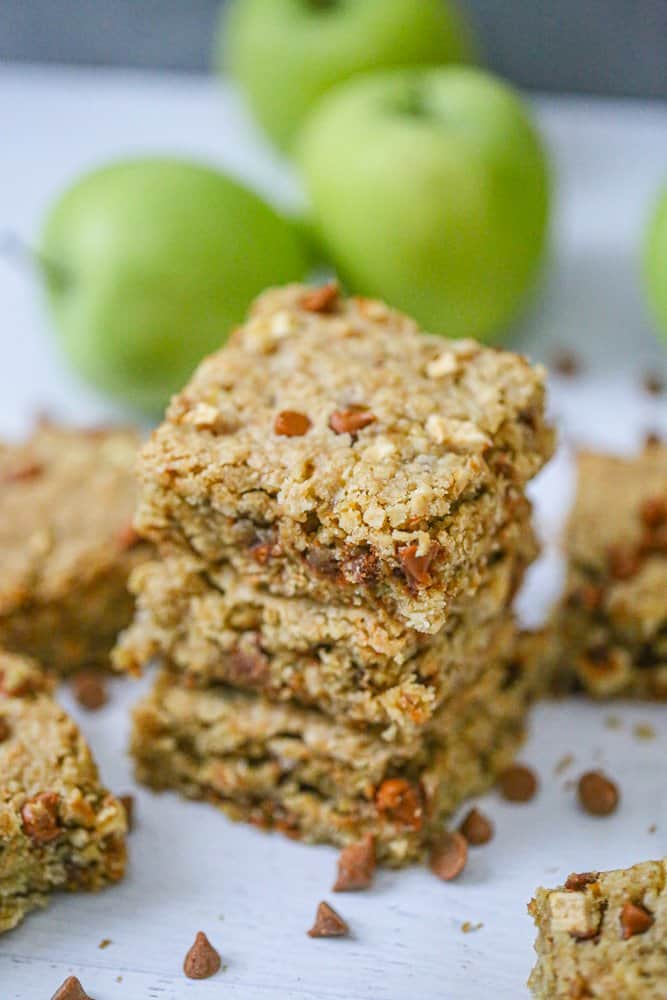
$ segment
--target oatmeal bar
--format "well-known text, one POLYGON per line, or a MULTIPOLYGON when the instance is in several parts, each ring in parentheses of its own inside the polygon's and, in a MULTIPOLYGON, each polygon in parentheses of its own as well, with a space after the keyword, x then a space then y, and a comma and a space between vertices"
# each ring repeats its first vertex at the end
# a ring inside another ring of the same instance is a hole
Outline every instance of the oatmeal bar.
POLYGON ((544 373, 521 357, 469 341, 451 341, 421 333, 411 320, 375 301, 334 296, 319 312, 322 300, 300 285, 267 292, 257 301, 245 326, 233 333, 226 347, 203 362, 185 390, 171 402, 165 421, 143 450, 138 467, 142 486, 136 526, 164 552, 174 549, 194 554, 211 565, 229 561, 241 575, 284 596, 304 595, 323 602, 381 605, 419 631, 437 632, 453 599, 480 584, 504 528, 513 521, 525 484, 552 454, 553 434, 544 419, 544 373))
POLYGON ((512 640, 513 628, 509 605, 537 546, 527 523, 516 548, 495 563, 479 592, 451 610, 445 626, 435 637, 414 631, 383 612, 346 605, 320 605, 307 598, 281 598, 243 582, 228 566, 209 576, 203 567, 181 556, 144 564, 133 573, 130 586, 138 598, 135 622, 121 638, 113 656, 118 668, 136 672, 154 656, 162 657, 197 686, 220 682, 261 691, 273 700, 291 699, 355 723, 372 723, 408 727, 425 723, 443 700, 461 684, 472 681, 495 651, 512 640))
POLYGON ((352 843, 368 832, 375 836, 379 860, 394 867, 418 859, 444 820, 467 797, 483 791, 510 762, 523 737, 526 708, 533 693, 539 662, 539 637, 527 637, 502 660, 489 665, 482 676, 456 692, 423 728, 387 741, 376 728, 355 729, 313 710, 266 701, 262 697, 219 685, 203 690, 184 686, 180 675, 164 671, 152 692, 136 709, 133 744, 138 779, 157 789, 175 788, 189 797, 208 799, 233 817, 276 829, 309 842, 352 843))
POLYGON ((667 448, 655 445, 634 458, 622 458, 586 452, 578 456, 578 490, 567 533, 568 573, 565 596, 558 615, 562 649, 562 669, 594 696, 631 695, 666 699, 667 691, 667 448))
POLYGON ((148 553, 148 545, 142 543, 130 525, 137 496, 132 468, 140 441, 136 434, 127 430, 70 430, 43 424, 25 444, 2 447, 0 462, 0 647, 35 657, 63 674, 79 667, 104 664, 118 632, 130 622, 133 604, 126 586, 128 574, 148 553))
POLYGON ((667 995, 667 860, 640 863, 628 869, 597 873, 591 872, 571 875, 563 887, 553 890, 539 889, 529 907, 539 932, 535 947, 539 956, 528 983, 537 1000, 599 998, 603 1000, 663 1000, 667 995))
POLYGON ((122 878, 124 872, 126 819, 122 804, 100 784, 96 766, 78 728, 52 698, 50 681, 36 663, 12 654, 0 653, 0 934, 16 926, 30 910, 45 905, 53 890, 95 890, 122 878))

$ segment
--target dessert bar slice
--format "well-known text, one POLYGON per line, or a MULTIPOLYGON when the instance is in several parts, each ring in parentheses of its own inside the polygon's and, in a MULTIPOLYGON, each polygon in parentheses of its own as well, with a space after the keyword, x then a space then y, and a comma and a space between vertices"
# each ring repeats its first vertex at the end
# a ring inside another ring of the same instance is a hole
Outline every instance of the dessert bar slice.
POLYGON ((220 686, 203 690, 184 686, 179 675, 164 671, 151 694, 136 708, 133 744, 138 779, 157 789, 175 788, 189 797, 208 799, 234 818, 281 830, 289 835, 312 842, 324 841, 345 845, 370 832, 375 837, 379 859, 395 867, 419 858, 446 818, 467 797, 483 791, 509 765, 523 737, 526 708, 534 690, 541 645, 540 637, 527 637, 503 659, 489 665, 482 676, 456 692, 421 730, 387 741, 375 728, 355 729, 312 710, 267 701, 259 696, 220 686))
POLYGON ((624 458, 586 452, 578 456, 578 489, 566 539, 569 564, 565 596, 558 616, 562 650, 562 671, 573 678, 593 696, 631 695, 667 699, 667 447, 649 446, 636 458, 624 458))
POLYGON ((419 631, 438 631, 452 599, 478 586, 508 524, 513 523, 525 484, 551 455, 554 437, 544 418, 544 372, 513 353, 423 334, 411 320, 375 301, 318 295, 299 285, 265 293, 255 305, 247 323, 233 334, 225 348, 204 361, 185 390, 171 402, 166 419, 143 450, 138 469, 142 484, 137 527, 164 552, 174 549, 194 554, 210 565, 228 561, 244 576, 285 596, 302 595, 324 602, 381 605, 419 631))
POLYGON ((370 723, 407 728, 424 724, 438 707, 459 685, 470 682, 483 670, 489 657, 513 639, 513 625, 509 605, 536 547, 529 525, 524 525, 520 546, 490 567, 487 581, 474 596, 459 601, 439 634, 432 636, 412 630, 383 612, 346 605, 320 605, 307 598, 281 598, 243 582, 228 566, 211 577, 200 565, 179 556, 141 565, 131 577, 131 588, 138 598, 135 622, 121 638, 113 657, 118 668, 136 672, 153 656, 161 657, 195 686, 221 682, 262 692, 274 700, 290 699, 354 723, 370 723))
POLYGON ((52 698, 49 679, 35 663, 11 654, 0 653, 0 934, 16 926, 30 910, 45 905, 52 890, 95 890, 122 878, 124 872, 126 819, 123 805, 100 784, 96 766, 77 726, 52 698))
POLYGON ((599 998, 603 1000, 663 1000, 667 995, 667 860, 645 862, 625 870, 576 874, 570 876, 564 886, 553 890, 539 888, 529 907, 538 929, 536 948, 538 959, 528 982, 534 996, 540 1000, 599 998))
POLYGON ((119 630, 129 623, 133 604, 126 587, 129 571, 147 556, 148 548, 130 527, 136 499, 133 466, 139 444, 138 435, 128 430, 72 430, 43 424, 25 444, 3 446, 0 456, 0 647, 34 656, 62 674, 82 666, 103 665, 119 630))

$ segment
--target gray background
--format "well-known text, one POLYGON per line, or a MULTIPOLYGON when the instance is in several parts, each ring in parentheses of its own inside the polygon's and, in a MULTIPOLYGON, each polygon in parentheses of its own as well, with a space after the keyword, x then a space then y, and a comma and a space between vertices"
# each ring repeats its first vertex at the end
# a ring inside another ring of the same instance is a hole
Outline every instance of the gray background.
MULTIPOLYGON (((667 98, 667 0, 461 0, 475 25, 490 65, 519 84, 537 89, 667 98)), ((134 66, 199 71, 209 68, 214 28, 220 0, 0 0, 0 59, 134 66)))

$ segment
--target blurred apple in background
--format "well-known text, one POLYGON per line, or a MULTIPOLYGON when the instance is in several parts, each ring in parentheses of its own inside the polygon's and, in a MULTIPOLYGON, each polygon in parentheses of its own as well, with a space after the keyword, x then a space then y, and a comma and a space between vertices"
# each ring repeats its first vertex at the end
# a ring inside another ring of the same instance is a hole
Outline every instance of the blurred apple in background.
POLYGON ((471 61, 474 50, 471 33, 454 0, 231 0, 229 10, 223 14, 219 44, 219 62, 240 84, 257 119, 276 143, 287 148, 304 117, 324 92, 334 85, 364 71, 378 68, 471 61))
POLYGON ((454 337, 473 336, 488 340, 499 333, 518 310, 535 279, 545 247, 549 212, 549 180, 545 152, 526 106, 512 89, 483 71, 468 67, 380 71, 341 85, 323 98, 307 121, 298 144, 298 157, 319 236, 338 272, 351 291, 379 297, 413 315, 426 329, 454 337))
POLYGON ((644 258, 646 287, 651 307, 662 334, 667 338, 667 184, 661 192, 651 218, 646 238, 644 258))
POLYGON ((118 163, 89 174, 67 191, 48 214, 37 259, 43 263, 48 298, 64 350, 75 369, 95 386, 141 410, 158 413, 173 392, 181 388, 202 356, 222 345, 231 329, 241 321, 252 299, 267 286, 304 278, 310 264, 294 227, 253 193, 214 169, 175 160, 158 158, 118 163))

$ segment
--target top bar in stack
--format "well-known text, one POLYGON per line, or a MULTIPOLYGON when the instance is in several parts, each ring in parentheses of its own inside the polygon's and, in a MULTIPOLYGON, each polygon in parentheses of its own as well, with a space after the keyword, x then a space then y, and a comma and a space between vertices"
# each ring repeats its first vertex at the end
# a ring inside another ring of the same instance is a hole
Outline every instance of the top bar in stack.
POLYGON ((142 492, 136 525, 163 553, 185 551, 209 565, 229 562, 248 581, 284 596, 306 596, 319 601, 380 606, 418 631, 434 632, 443 626, 451 601, 478 588, 522 497, 523 487, 551 454, 554 436, 544 420, 544 373, 516 354, 423 334, 411 320, 375 301, 341 297, 332 285, 319 289, 291 286, 265 293, 253 307, 247 324, 232 335, 227 346, 204 362, 184 391, 173 399, 165 420, 144 449, 139 464, 142 492))

